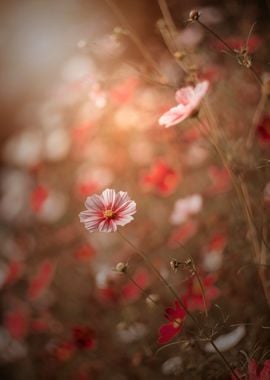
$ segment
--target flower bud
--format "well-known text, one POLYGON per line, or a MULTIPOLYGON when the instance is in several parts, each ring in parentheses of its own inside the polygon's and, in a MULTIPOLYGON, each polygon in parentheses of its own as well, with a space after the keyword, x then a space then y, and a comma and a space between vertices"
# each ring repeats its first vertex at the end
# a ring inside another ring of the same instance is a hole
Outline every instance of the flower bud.
POLYGON ((119 262, 115 267, 115 271, 119 273, 125 273, 127 270, 127 264, 123 263, 124 262, 119 262))
POLYGON ((197 21, 199 19, 200 15, 199 11, 194 9, 195 10, 190 11, 189 16, 189 17, 188 21, 192 22, 193 21, 197 21))

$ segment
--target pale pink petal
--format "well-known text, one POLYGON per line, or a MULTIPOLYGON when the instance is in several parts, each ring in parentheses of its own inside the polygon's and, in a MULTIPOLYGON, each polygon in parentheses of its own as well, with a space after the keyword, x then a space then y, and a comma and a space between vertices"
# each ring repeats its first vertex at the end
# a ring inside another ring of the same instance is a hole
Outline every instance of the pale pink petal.
POLYGON ((182 88, 177 91, 175 95, 176 102, 180 104, 187 105, 192 99, 194 95, 194 88, 190 86, 188 86, 183 88, 182 88))
POLYGON ((189 116, 192 111, 189 107, 186 107, 181 104, 177 106, 172 108, 164 114, 159 118, 159 123, 160 125, 164 125, 166 127, 170 127, 179 123, 184 120, 189 116))
POLYGON ((115 196, 116 198, 115 191, 112 189, 107 189, 103 191, 101 197, 102 195, 103 201, 104 199, 104 203, 106 207, 107 208, 111 208, 113 209, 115 201, 115 196))

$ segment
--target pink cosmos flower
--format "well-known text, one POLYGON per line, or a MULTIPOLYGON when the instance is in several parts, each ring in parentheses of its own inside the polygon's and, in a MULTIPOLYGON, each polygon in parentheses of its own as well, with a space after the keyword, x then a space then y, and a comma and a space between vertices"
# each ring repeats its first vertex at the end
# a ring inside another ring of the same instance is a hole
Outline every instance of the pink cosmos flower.
POLYGON ((163 344, 167 343, 168 342, 172 339, 182 330, 183 320, 185 319, 186 313, 182 307, 180 305, 178 301, 175 301, 174 308, 172 307, 166 308, 165 312, 165 316, 166 318, 169 322, 168 323, 161 326, 159 330, 159 336, 158 343, 163 344))
POLYGON ((194 87, 188 86, 183 88, 177 91, 175 97, 177 103, 179 103, 178 105, 172 108, 160 117, 159 122, 160 125, 164 125, 167 128, 177 124, 183 121, 187 118, 196 114, 198 111, 199 106, 209 87, 209 81, 203 81, 199 83, 194 87))
POLYGON ((91 232, 97 231, 106 232, 115 232, 118 225, 123 226, 134 220, 132 216, 136 211, 136 203, 132 200, 130 198, 126 192, 121 191, 117 193, 112 189, 105 189, 101 195, 93 195, 87 198, 85 204, 87 210, 83 211, 79 214, 80 222, 85 223, 85 228, 91 232))

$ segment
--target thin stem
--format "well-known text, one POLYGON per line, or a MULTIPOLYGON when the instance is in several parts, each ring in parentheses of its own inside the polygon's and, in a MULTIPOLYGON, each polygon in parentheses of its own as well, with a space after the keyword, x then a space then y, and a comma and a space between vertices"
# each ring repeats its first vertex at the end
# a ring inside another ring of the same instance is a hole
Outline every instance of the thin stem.
POLYGON ((145 299, 149 299, 155 304, 157 304, 157 301, 155 300, 148 294, 147 293, 132 277, 133 276, 131 276, 126 272, 123 273, 126 275, 130 282, 134 284, 142 293, 147 298, 145 299))
POLYGON ((138 38, 136 34, 130 25, 127 21, 126 18, 119 8, 117 7, 113 1, 114 0, 105 0, 105 1, 115 14, 118 19, 125 29, 129 32, 128 34, 131 39, 137 47, 140 52, 145 59, 149 64, 149 65, 153 67, 157 74, 162 78, 164 78, 164 76, 160 71, 158 66, 155 61, 149 53, 142 41, 138 38))
MULTIPOLYGON (((195 318, 192 313, 190 313, 175 290, 161 274, 152 263, 152 262, 148 257, 142 250, 138 248, 118 230, 118 233, 122 239, 132 247, 136 253, 138 253, 152 270, 162 283, 164 284, 177 300, 183 309, 186 313, 191 319, 200 332, 202 329, 199 323, 195 318)), ((212 346, 216 352, 220 357, 230 372, 234 375, 237 380, 240 380, 237 374, 231 366, 230 364, 222 353, 218 348, 214 342, 211 336, 204 334, 204 335, 206 339, 212 346)))
POLYGON ((195 21, 199 24, 210 33, 222 43, 233 55, 235 55, 235 51, 219 36, 216 32, 211 29, 206 25, 198 19, 198 20, 195 21))
POLYGON ((207 307, 205 294, 205 290, 202 282, 197 270, 195 266, 193 266, 193 268, 194 274, 199 284, 201 291, 204 305, 205 315, 207 318, 208 316, 208 312, 207 307))

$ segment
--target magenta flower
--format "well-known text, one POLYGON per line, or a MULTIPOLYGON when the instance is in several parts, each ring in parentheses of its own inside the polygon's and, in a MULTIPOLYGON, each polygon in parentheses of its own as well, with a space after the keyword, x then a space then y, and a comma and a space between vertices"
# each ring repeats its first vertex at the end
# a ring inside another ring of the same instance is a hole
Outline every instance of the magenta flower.
POLYGON ((172 340, 175 336, 179 334, 182 329, 183 323, 184 320, 186 316, 186 312, 185 311, 180 305, 178 301, 175 301, 174 306, 176 307, 172 307, 166 308, 165 312, 165 316, 168 321, 169 322, 165 324, 160 327, 159 332, 159 336, 158 343, 161 344, 165 344, 172 340))
POLYGON ((93 195, 86 198, 85 206, 87 210, 83 211, 79 214, 80 222, 85 223, 85 228, 91 232, 97 231, 106 232, 115 232, 118 225, 123 226, 132 221, 133 219, 132 215, 136 213, 136 203, 132 200, 130 198, 126 192, 121 191, 117 193, 112 189, 105 189, 101 195, 93 195))
POLYGON ((176 92, 175 99, 180 104, 172 108, 160 117, 159 122, 160 125, 164 125, 166 128, 177 124, 183 121, 187 118, 194 115, 198 112, 199 106, 208 89, 209 85, 209 81, 205 81, 198 83, 195 87, 189 86, 182 88, 176 92))

